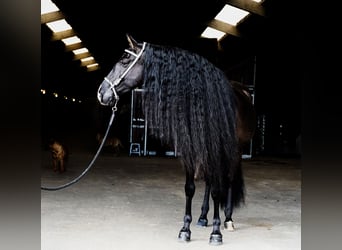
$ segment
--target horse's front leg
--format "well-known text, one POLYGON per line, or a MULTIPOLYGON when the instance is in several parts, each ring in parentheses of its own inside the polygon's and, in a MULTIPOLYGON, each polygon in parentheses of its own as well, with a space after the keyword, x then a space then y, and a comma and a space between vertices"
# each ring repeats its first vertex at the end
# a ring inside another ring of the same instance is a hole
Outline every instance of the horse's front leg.
POLYGON ((222 244, 222 235, 220 229, 221 222, 219 214, 220 210, 220 202, 219 204, 220 198, 220 192, 215 188, 213 188, 211 192, 212 197, 214 205, 213 225, 213 230, 210 236, 210 238, 209 243, 212 245, 218 245, 222 244))
POLYGON ((190 225, 192 221, 192 200, 195 192, 195 188, 194 177, 193 173, 188 173, 190 172, 186 171, 186 179, 185 188, 186 202, 184 220, 184 224, 179 233, 178 238, 180 241, 184 241, 186 242, 190 241, 191 236, 190 225))
POLYGON ((205 185, 206 183, 205 190, 202 206, 201 209, 201 214, 198 220, 197 225, 200 226, 205 227, 208 225, 208 221, 207 216, 209 210, 209 206, 210 190, 210 185, 206 180, 205 185))

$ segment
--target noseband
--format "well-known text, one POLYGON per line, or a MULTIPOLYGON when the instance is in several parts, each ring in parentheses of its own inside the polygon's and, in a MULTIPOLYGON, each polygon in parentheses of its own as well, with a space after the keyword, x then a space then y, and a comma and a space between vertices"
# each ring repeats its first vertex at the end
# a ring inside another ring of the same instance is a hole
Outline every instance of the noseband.
MULTIPOLYGON (((119 97, 115 89, 115 86, 117 86, 127 74, 131 69, 137 62, 141 56, 145 48, 146 44, 146 42, 143 42, 142 48, 138 54, 135 53, 129 50, 125 49, 125 52, 135 56, 135 58, 134 60, 125 71, 121 74, 119 78, 118 78, 113 82, 106 77, 104 77, 104 79, 110 86, 110 88, 113 92, 116 102, 119 100, 119 97)), ((103 103, 99 97, 99 93, 100 93, 98 90, 98 98, 99 102, 103 105, 107 105, 108 104, 103 103)), ((114 105, 116 106, 116 104, 114 105)))

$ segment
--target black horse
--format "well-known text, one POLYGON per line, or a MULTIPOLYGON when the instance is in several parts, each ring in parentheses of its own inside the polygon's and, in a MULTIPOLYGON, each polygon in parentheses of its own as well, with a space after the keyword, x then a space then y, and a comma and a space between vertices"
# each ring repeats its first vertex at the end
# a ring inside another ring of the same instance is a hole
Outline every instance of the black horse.
POLYGON ((186 176, 185 187, 186 202, 185 209, 184 224, 179 233, 178 238, 182 241, 190 241, 191 236, 190 225, 192 221, 192 201, 195 191, 195 177, 204 179, 206 183, 206 192, 199 222, 204 227, 207 223, 208 201, 210 193, 214 203, 213 228, 209 242, 215 245, 222 243, 221 222, 219 213, 220 207, 230 214, 226 220, 231 220, 232 207, 237 207, 244 199, 244 184, 240 161, 241 161, 241 143, 238 126, 240 117, 238 113, 239 103, 236 93, 223 72, 201 56, 179 48, 143 43, 137 43, 132 37, 128 36, 129 47, 98 88, 98 100, 102 105, 115 106, 121 95, 137 87, 143 87, 143 106, 145 118, 147 120, 150 134, 158 138, 164 143, 174 147, 184 168, 186 176))

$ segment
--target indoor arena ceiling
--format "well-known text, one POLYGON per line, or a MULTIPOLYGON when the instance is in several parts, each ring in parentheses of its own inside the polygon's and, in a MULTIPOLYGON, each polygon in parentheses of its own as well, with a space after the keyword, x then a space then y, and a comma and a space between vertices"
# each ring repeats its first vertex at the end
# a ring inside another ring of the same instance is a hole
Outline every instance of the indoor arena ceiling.
POLYGON ((219 50, 227 64, 237 64, 245 57, 261 53, 275 46, 279 40, 289 40, 296 24, 295 14, 291 12, 287 1, 271 0, 265 0, 260 3, 256 3, 251 0, 195 0, 149 1, 145 0, 115 1, 102 0, 92 1, 75 0, 71 1, 59 0, 52 0, 59 9, 59 14, 48 16, 41 15, 42 81, 42 88, 52 91, 59 91, 67 94, 95 96, 97 88, 104 76, 108 73, 127 45, 125 34, 130 33, 136 40, 162 44, 173 45, 190 49, 203 42, 202 33, 208 26, 222 31, 227 34, 219 43, 219 50), (59 37, 54 36, 52 32, 47 26, 47 22, 58 18, 60 14, 72 27, 73 31, 82 41, 82 46, 86 47, 90 54, 99 65, 99 70, 87 71, 75 57, 71 50, 66 47, 59 37), (249 11, 249 15, 235 27, 213 19, 226 3, 235 7, 249 11))

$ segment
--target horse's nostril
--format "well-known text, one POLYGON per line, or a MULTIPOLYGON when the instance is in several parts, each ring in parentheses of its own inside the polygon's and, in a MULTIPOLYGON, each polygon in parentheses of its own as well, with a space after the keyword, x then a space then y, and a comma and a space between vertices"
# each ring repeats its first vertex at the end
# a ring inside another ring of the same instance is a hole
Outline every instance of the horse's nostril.
POLYGON ((107 103, 111 102, 112 98, 112 96, 110 92, 108 91, 104 93, 102 97, 103 102, 107 103))

